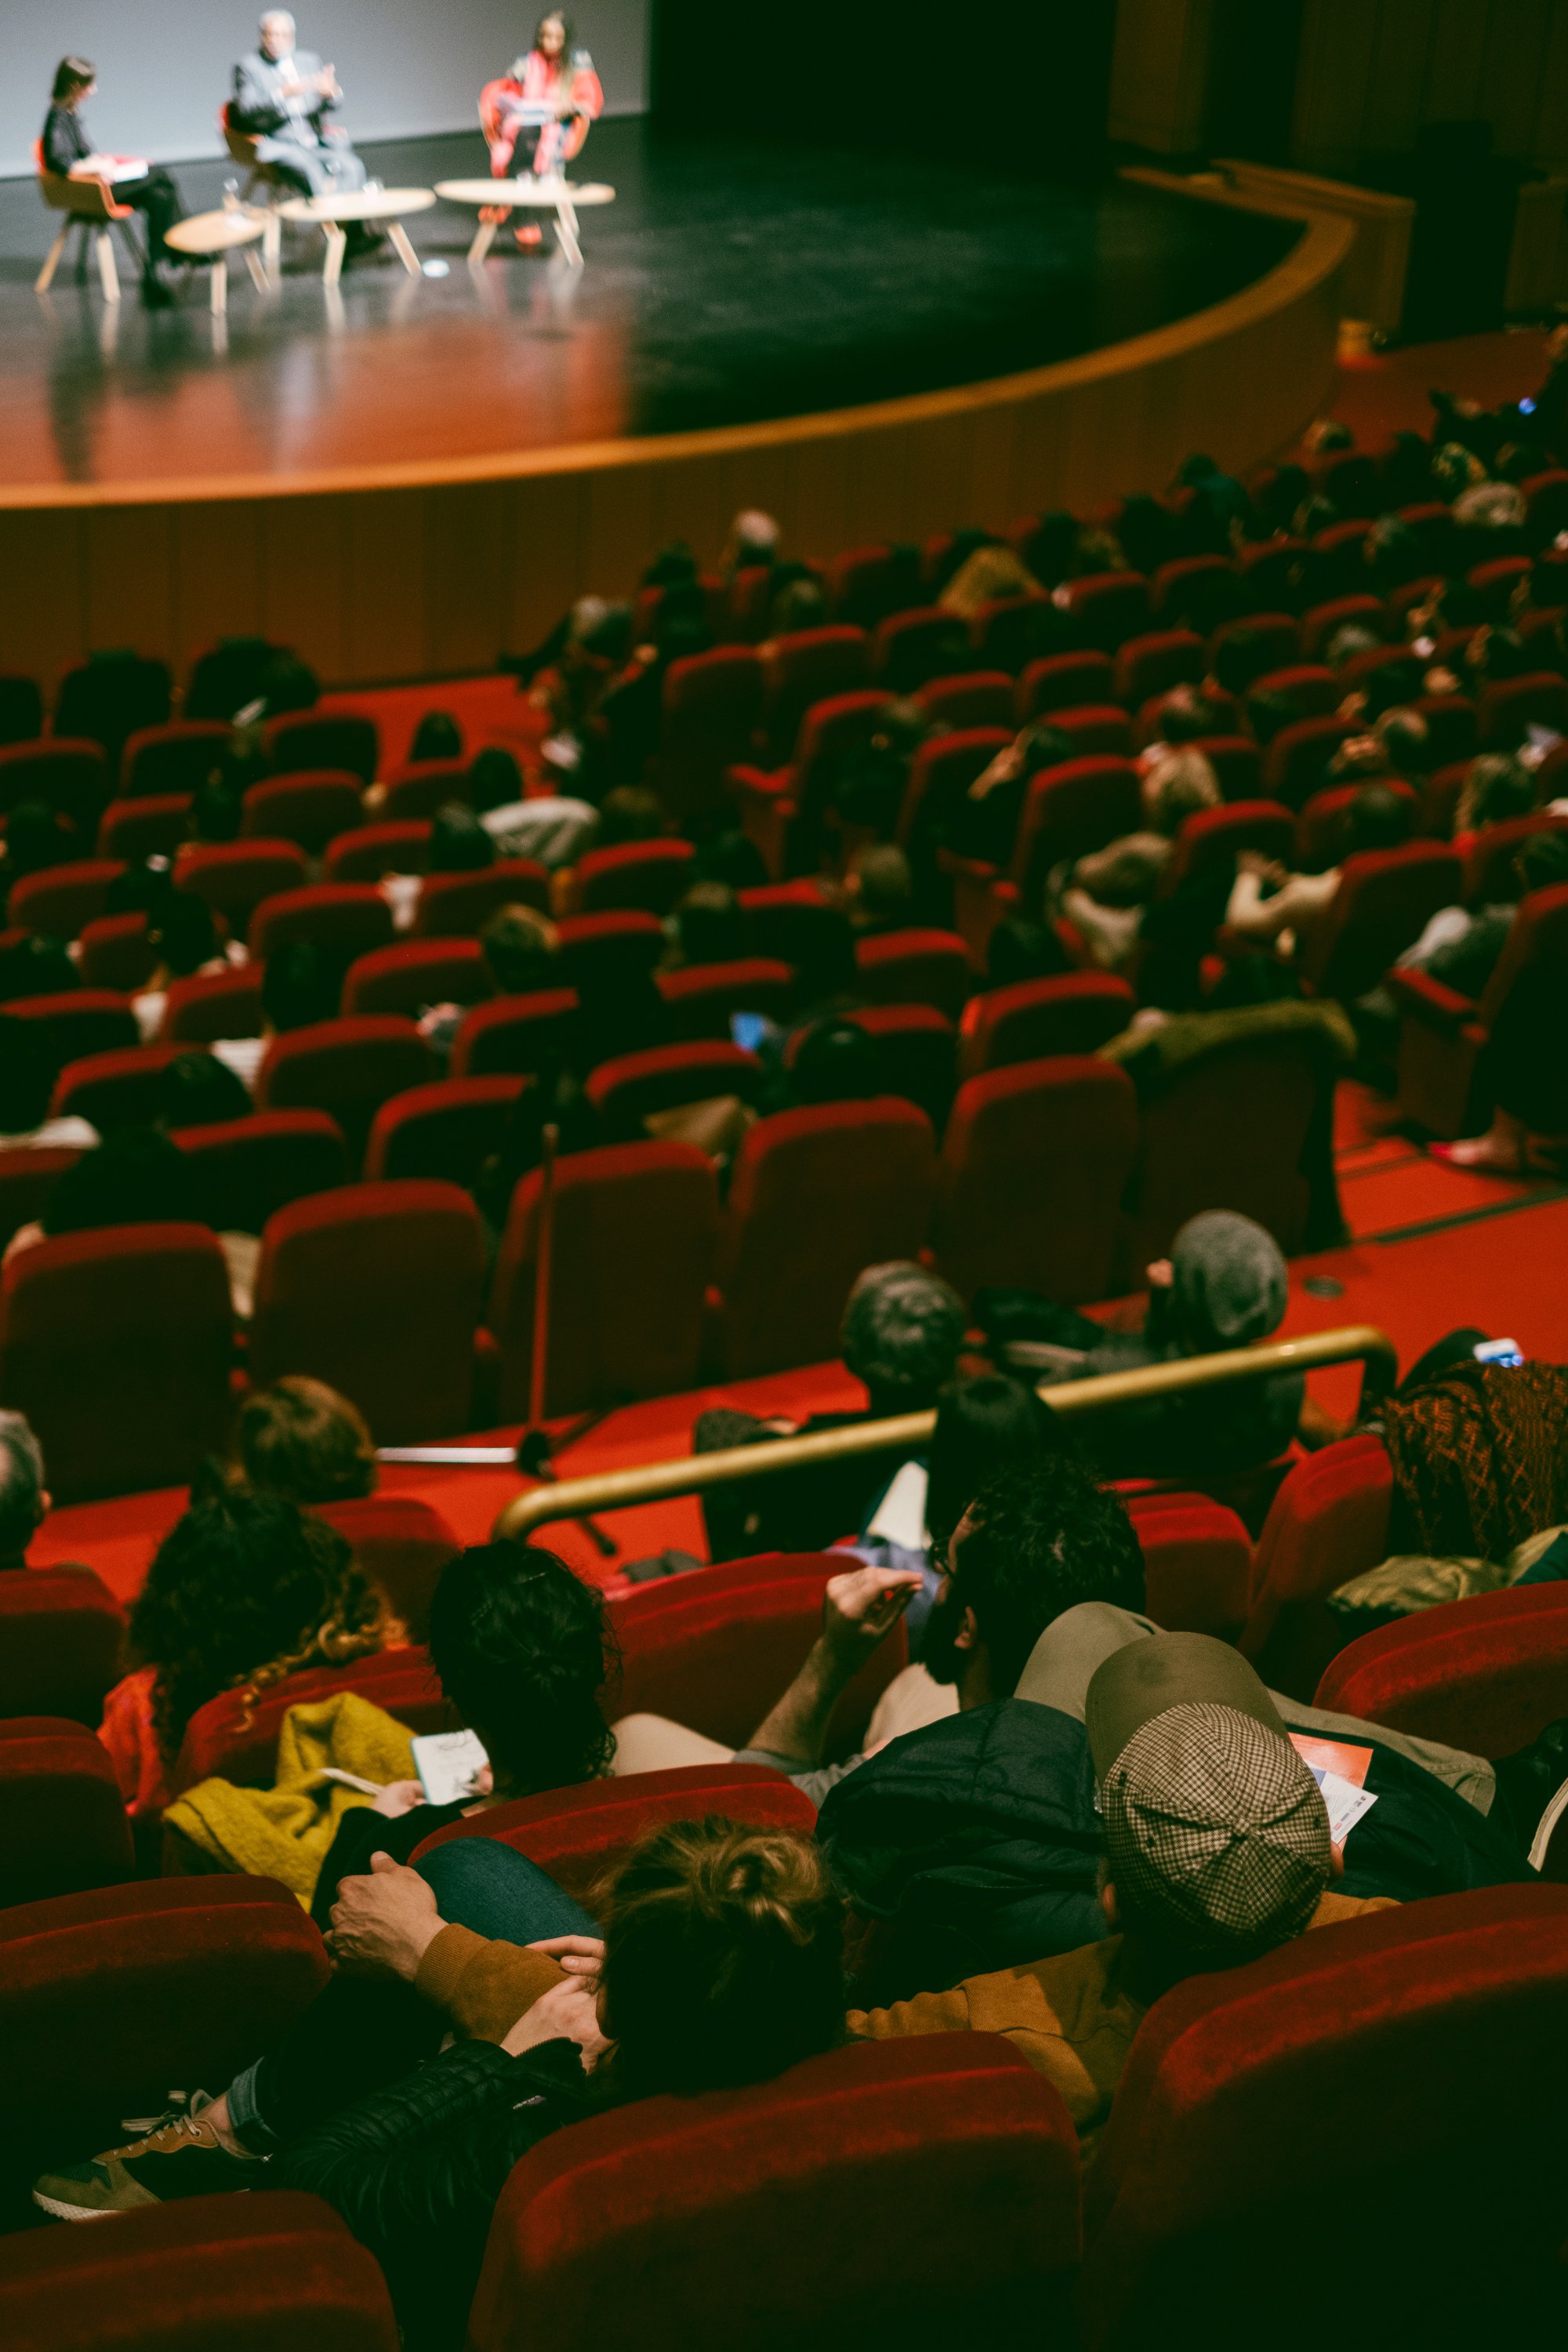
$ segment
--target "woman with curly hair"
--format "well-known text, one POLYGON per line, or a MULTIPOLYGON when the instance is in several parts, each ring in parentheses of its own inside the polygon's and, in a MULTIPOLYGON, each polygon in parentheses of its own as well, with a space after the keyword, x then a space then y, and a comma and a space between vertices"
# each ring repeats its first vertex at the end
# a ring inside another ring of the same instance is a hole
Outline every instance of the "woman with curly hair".
POLYGON ((101 1733, 132 1818, 160 1812, 170 1801, 169 1779, 188 1723, 199 1707, 226 1689, 258 1693, 303 1667, 341 1664, 379 1651, 387 1640, 382 1602, 360 1573, 348 1544, 329 1527, 279 1497, 234 1489, 196 1501, 161 1544, 129 1619, 134 1667, 108 1696, 101 1733))

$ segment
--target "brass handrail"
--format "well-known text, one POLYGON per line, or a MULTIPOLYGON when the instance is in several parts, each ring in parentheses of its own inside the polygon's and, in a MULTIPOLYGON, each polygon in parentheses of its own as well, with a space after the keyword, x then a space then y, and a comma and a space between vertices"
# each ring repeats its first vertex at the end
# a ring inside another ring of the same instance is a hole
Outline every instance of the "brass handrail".
MULTIPOLYGON (((920 1447, 932 1436, 936 1413, 927 1410, 790 1439, 780 1439, 532 1487, 501 1510, 492 1530, 494 1539, 521 1538, 546 1524, 676 1496, 704 1493, 738 1481, 776 1476, 791 1470, 920 1447)), ((1368 1403, 1391 1390, 1397 1373, 1396 1351, 1386 1335, 1375 1326, 1360 1325, 1260 1346, 1160 1363, 1040 1388, 1040 1392, 1058 1415, 1071 1416, 1115 1405, 1285 1372, 1309 1370, 1354 1360, 1363 1362, 1363 1403, 1368 1403)))

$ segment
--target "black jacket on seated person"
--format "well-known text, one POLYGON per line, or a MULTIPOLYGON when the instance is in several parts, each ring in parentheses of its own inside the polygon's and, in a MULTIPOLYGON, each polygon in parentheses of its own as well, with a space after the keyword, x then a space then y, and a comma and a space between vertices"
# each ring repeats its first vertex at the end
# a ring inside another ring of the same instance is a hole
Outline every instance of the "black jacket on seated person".
POLYGON ((461 2042, 389 2087, 343 2109, 268 2164, 266 2186, 305 2190, 324 2198, 376 2258, 387 2280, 406 2352, 456 2352, 463 2340, 496 2201, 514 2165, 549 2134, 615 2102, 609 2080, 586 2074, 576 2044, 562 2038, 513 2057, 490 2042, 461 2042))

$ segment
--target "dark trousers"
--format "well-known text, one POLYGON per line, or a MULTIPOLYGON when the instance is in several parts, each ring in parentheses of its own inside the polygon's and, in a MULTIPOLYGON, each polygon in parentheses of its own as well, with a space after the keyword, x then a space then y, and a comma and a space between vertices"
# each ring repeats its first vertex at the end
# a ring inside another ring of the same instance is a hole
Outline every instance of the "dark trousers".
MULTIPOLYGON (((337 1974, 275 2048, 237 2078, 228 2093, 232 2126, 243 2142, 259 2153, 270 2152, 354 2100, 399 2078, 437 2052, 447 2030, 443 2019, 404 1981, 368 1976, 337 1974)), ((489 1938, 522 1945, 557 1935, 598 1932, 593 1917, 526 1858, 495 1840, 466 1837, 439 1847, 415 1866, 435 1891, 442 1917, 489 1938)))
POLYGON ((171 259, 163 242, 167 231, 185 216, 177 188, 169 173, 153 166, 143 180, 119 184, 113 192, 117 202, 132 206, 143 218, 147 245, 147 266, 151 268, 163 259, 171 259))

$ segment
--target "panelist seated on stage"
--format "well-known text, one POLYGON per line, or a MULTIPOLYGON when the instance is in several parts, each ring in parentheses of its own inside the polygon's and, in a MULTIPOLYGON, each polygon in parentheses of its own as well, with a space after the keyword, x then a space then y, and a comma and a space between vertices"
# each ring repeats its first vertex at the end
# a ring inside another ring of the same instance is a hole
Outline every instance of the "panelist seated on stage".
MULTIPOLYGON (((543 180, 559 172, 580 153, 591 124, 603 111, 604 93, 588 51, 574 46, 571 21, 556 11, 541 18, 531 51, 515 60, 508 74, 485 86, 479 101, 481 124, 489 149, 492 173, 499 178, 528 172, 543 180)), ((530 222, 516 232, 519 244, 536 247, 542 241, 539 225, 530 222)), ((505 218, 505 211, 497 207, 497 218, 505 218)))
POLYGON ((161 263, 174 266, 178 258, 164 247, 165 232, 184 216, 177 188, 168 173, 140 158, 107 155, 94 150, 81 118, 80 108, 96 91, 95 68, 85 58, 68 55, 58 66, 40 143, 42 169, 58 177, 105 180, 111 184, 113 202, 142 213, 147 228, 143 281, 144 299, 155 303, 170 299, 159 275, 161 263))
MULTIPOLYGON (((334 68, 313 52, 297 48, 295 19, 287 10, 269 10, 260 17, 258 48, 240 59, 234 69, 234 94, 227 116, 231 129, 255 137, 257 161, 306 197, 360 191, 367 175, 345 132, 324 120, 342 100, 334 68)), ((349 224, 349 253, 367 249, 382 241, 359 224, 349 224)))

